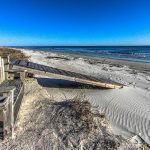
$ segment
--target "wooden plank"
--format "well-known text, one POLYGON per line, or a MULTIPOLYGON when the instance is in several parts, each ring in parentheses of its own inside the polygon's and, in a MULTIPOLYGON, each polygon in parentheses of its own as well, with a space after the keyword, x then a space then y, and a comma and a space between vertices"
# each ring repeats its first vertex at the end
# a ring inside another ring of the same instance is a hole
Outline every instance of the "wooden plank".
POLYGON ((122 88, 123 86, 121 84, 106 80, 102 79, 102 80, 89 76, 78 73, 73 72, 64 70, 51 67, 38 64, 30 62, 22 63, 20 63, 24 65, 22 65, 21 66, 19 62, 19 64, 15 62, 12 64, 20 67, 24 67, 21 69, 27 69, 27 71, 33 73, 41 75, 51 76, 55 76, 61 79, 63 79, 77 82, 91 85, 100 87, 111 88, 122 88))
POLYGON ((34 69, 34 65, 33 67, 32 65, 29 61, 27 64, 28 69, 29 68, 30 68, 34 69))
POLYGON ((24 66, 28 65, 27 64, 27 62, 23 60, 19 62, 19 65, 24 66))

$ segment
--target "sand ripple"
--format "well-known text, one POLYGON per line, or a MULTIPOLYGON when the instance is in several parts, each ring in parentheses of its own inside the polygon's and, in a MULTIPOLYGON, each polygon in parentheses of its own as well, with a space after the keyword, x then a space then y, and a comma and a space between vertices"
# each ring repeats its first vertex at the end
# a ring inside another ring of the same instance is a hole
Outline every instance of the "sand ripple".
POLYGON ((82 91, 81 89, 54 89, 54 93, 52 89, 48 89, 49 93, 51 93, 54 97, 54 98, 59 100, 64 98, 65 100, 66 98, 70 99, 82 93, 86 95, 86 99, 90 101, 91 102, 93 106, 97 107, 100 112, 105 113, 108 119, 113 123, 122 129, 129 132, 133 134, 139 135, 142 139, 150 145, 150 92, 141 89, 139 88, 125 87, 121 89, 105 90, 97 90, 87 89, 82 91))
POLYGON ((99 105, 99 110, 107 115, 108 119, 116 124, 121 127, 130 132, 134 133, 138 135, 149 144, 150 144, 150 93, 138 88, 124 87, 123 89, 117 90, 109 90, 92 92, 87 94, 87 95, 89 99, 93 104, 94 105, 99 105))

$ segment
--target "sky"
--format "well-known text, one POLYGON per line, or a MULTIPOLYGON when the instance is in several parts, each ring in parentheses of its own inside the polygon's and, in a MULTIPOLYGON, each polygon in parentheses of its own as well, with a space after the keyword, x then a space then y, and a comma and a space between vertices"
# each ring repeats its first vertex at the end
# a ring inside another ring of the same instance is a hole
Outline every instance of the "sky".
POLYGON ((37 46, 72 45, 150 45, 150 0, 0 0, 0 46, 37 46))

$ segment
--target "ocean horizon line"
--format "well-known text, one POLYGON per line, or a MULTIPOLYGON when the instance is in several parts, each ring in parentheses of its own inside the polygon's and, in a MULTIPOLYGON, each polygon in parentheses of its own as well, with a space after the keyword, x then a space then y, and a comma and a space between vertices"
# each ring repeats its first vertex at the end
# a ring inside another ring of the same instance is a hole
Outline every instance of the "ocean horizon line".
POLYGON ((150 45, 18 45, 10 46, 12 45, 8 46, 2 46, 4 45, 0 46, 1 47, 150 47, 150 45))

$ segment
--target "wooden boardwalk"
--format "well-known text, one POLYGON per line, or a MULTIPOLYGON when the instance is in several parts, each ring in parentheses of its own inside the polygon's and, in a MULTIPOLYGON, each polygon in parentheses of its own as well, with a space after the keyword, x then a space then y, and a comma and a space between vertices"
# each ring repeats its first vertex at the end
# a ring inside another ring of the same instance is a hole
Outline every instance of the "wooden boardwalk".
POLYGON ((55 68, 48 66, 43 65, 23 60, 16 60, 12 62, 12 65, 17 66, 18 68, 26 70, 28 72, 40 75, 43 75, 57 78, 62 79, 73 81, 80 83, 86 84, 99 87, 114 89, 118 89, 123 87, 122 85, 111 81, 105 80, 97 79, 93 77, 85 75, 78 73, 73 72, 60 69, 55 68))

